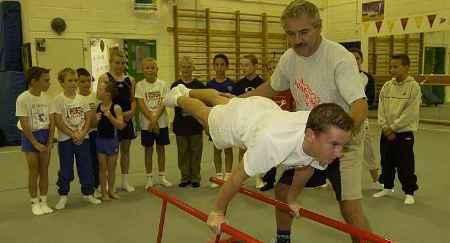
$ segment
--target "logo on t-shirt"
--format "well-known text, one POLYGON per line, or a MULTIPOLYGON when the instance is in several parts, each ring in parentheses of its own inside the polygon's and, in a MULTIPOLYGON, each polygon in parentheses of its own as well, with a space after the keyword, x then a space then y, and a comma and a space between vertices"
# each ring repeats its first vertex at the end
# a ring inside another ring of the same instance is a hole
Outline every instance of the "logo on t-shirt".
POLYGON ((69 127, 73 130, 80 130, 84 124, 85 118, 85 113, 83 107, 82 107, 77 104, 78 105, 69 105, 66 110, 66 119, 65 119, 68 124, 69 127))
POLYGON ((49 123, 48 112, 48 106, 44 104, 32 104, 31 110, 32 128, 39 129, 44 128, 49 123))
POLYGON ((294 81, 294 84, 297 89, 299 92, 299 93, 303 95, 303 102, 306 107, 311 108, 311 109, 320 104, 320 97, 316 95, 309 85, 305 83, 303 79, 298 80, 294 81))
POLYGON ((149 108, 149 109, 153 110, 159 108, 161 104, 161 94, 158 90, 158 92, 146 92, 145 95, 145 102, 149 108))

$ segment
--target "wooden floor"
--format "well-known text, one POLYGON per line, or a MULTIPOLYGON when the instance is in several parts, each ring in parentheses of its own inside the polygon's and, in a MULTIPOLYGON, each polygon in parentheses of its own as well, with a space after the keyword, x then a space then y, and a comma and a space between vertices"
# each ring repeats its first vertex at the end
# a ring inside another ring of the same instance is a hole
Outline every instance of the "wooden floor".
MULTIPOLYGON (((95 206, 87 204, 81 197, 78 182, 74 180, 67 209, 44 216, 32 216, 26 186, 26 164, 19 147, 0 147, 0 243, 43 243, 62 242, 66 243, 93 242, 99 243, 132 242, 156 242, 156 233, 160 212, 160 200, 144 191, 143 150, 138 139, 132 144, 132 166, 130 180, 137 188, 136 192, 130 193, 121 192, 121 200, 95 206)), ((416 135, 416 166, 420 189, 416 195, 416 204, 408 206, 403 204, 403 195, 396 183, 396 193, 390 197, 375 199, 370 196, 375 192, 369 189, 369 173, 364 170, 364 208, 374 231, 397 242, 406 243, 450 243, 450 211, 449 207, 450 203, 450 128, 433 126, 421 126, 421 130, 416 135)), ((265 242, 270 242, 276 229, 273 210, 244 196, 238 196, 233 202, 229 212, 229 223, 265 242)), ((163 242, 172 243, 178 242, 189 243, 205 242, 210 236, 206 225, 172 207, 168 208, 163 242)), ((205 144, 202 168, 203 184, 199 189, 174 187, 161 189, 206 212, 211 209, 218 189, 210 189, 207 178, 213 174, 212 153, 211 144, 205 140, 205 144)), ((344 234, 305 219, 296 220, 293 230, 293 242, 335 243, 340 242, 350 242, 344 234)), ((328 189, 307 189, 301 198, 301 204, 305 207, 319 213, 341 220, 332 191, 328 189)), ((179 182, 179 172, 177 166, 175 140, 171 136, 172 144, 166 148, 168 178, 175 184, 179 182)), ((52 207, 58 199, 55 186, 58 165, 56 153, 53 153, 50 169, 51 183, 49 195, 49 203, 52 207)), ((373 126, 373 138, 378 141, 378 130, 373 126)), ((248 186, 253 188, 254 182, 250 179, 248 186)))

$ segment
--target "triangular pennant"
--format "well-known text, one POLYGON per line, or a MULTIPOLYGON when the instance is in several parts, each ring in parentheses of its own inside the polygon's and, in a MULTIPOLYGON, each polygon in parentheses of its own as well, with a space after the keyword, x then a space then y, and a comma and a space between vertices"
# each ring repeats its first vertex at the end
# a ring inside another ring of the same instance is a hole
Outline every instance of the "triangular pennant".
POLYGON ((383 23, 383 21, 376 21, 375 24, 376 24, 377 32, 379 33, 383 23))
POLYGON ((429 24, 430 24, 430 28, 432 28, 435 20, 436 19, 436 15, 434 13, 433 15, 429 15, 427 16, 429 24))
POLYGON ((423 20, 423 16, 416 16, 415 18, 416 26, 418 29, 421 28, 423 20))
POLYGON ((392 32, 394 26, 394 22, 391 20, 390 19, 387 23, 387 28, 388 26, 389 33, 393 33, 392 32))
POLYGON ((403 31, 405 30, 409 19, 407 16, 406 18, 402 18, 400 19, 403 31))
POLYGON ((363 33, 366 34, 370 25, 370 23, 368 22, 364 22, 362 23, 363 33))

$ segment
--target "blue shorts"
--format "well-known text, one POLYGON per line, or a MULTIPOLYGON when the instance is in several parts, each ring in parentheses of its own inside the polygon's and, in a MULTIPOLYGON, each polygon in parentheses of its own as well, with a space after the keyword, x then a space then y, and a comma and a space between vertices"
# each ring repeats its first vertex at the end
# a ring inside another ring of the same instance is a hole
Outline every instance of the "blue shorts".
POLYGON ((104 154, 109 156, 112 155, 117 154, 119 151, 119 143, 117 138, 102 138, 97 136, 96 142, 96 146, 97 154, 104 154))
MULTIPOLYGON (((38 142, 44 145, 46 145, 48 141, 49 131, 48 129, 42 129, 44 130, 40 130, 32 132, 33 135, 38 142)), ((39 152, 38 149, 37 151, 28 139, 27 139, 23 133, 22 132, 21 139, 21 147, 23 152, 39 152)))

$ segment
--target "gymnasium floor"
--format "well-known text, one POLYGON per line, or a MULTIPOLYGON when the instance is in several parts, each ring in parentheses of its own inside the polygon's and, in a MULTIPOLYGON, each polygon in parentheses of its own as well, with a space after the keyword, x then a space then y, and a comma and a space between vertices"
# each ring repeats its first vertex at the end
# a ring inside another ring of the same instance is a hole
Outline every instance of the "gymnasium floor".
MULTIPOLYGON (((122 197, 120 201, 107 202, 97 206, 89 205, 81 199, 78 181, 72 182, 72 191, 67 209, 44 216, 32 216, 26 186, 26 165, 23 156, 18 147, 0 147, 0 202, 0 243, 47 243, 58 242, 71 243, 88 242, 104 243, 127 242, 155 242, 160 210, 160 200, 144 191, 143 149, 136 139, 132 147, 132 167, 130 179, 137 190, 132 193, 119 193, 122 197)), ((421 129, 416 135, 416 169, 419 179, 420 190, 416 195, 416 204, 408 206, 403 204, 403 195, 396 186, 396 193, 390 197, 376 199, 370 198, 374 191, 369 189, 364 190, 365 197, 363 201, 365 211, 375 232, 401 243, 450 243, 449 221, 450 215, 450 181, 448 177, 450 170, 450 128, 425 125, 421 125, 421 129)), ((232 203, 229 213, 229 223, 265 242, 270 242, 275 230, 273 210, 267 206, 258 203, 243 196, 238 196, 232 203)), ((178 242, 189 243, 205 242, 210 235, 206 225, 170 206, 167 213, 166 225, 163 242, 172 243, 178 242)), ((163 190, 206 212, 210 210, 219 189, 209 189, 208 177, 213 174, 212 153, 211 144, 205 141, 202 169, 203 181, 199 189, 174 187, 163 190)), ((327 243, 350 242, 346 235, 305 219, 295 221, 293 232, 293 242, 327 243)), ((340 219, 339 211, 334 200, 334 195, 330 189, 307 189, 302 196, 301 203, 304 207, 333 218, 340 219)), ((175 184, 179 183, 179 173, 177 166, 175 140, 171 136, 172 144, 166 149, 168 178, 175 184)), ((52 157, 50 169, 51 185, 49 195, 49 204, 53 207, 57 200, 55 184, 57 172, 57 157, 55 151, 52 157)), ((369 185, 369 175, 365 169, 363 185, 366 189, 369 185)), ((373 135, 378 142, 378 131, 371 120, 373 135)), ((252 179, 248 183, 252 188, 254 184, 252 179)))

